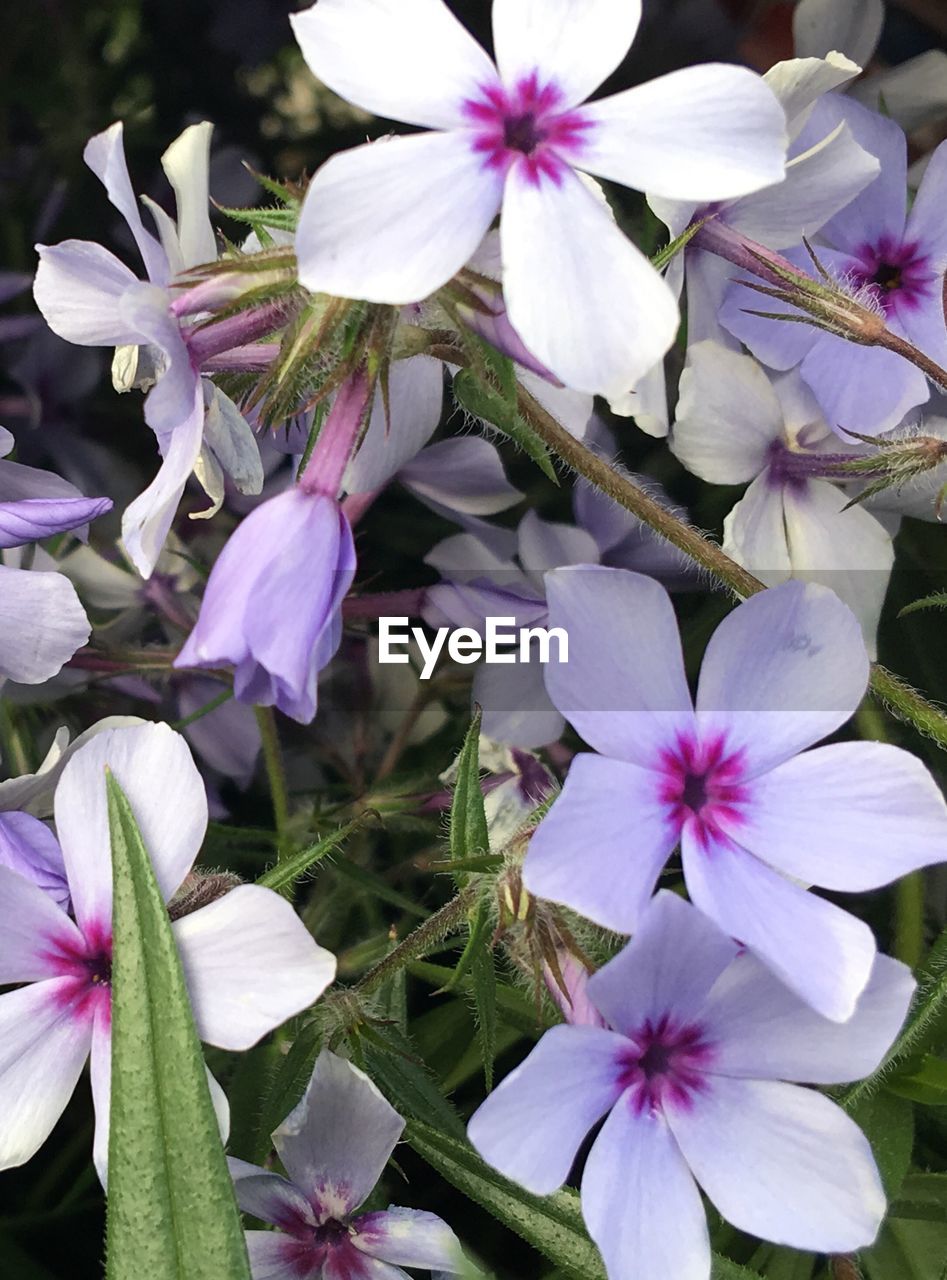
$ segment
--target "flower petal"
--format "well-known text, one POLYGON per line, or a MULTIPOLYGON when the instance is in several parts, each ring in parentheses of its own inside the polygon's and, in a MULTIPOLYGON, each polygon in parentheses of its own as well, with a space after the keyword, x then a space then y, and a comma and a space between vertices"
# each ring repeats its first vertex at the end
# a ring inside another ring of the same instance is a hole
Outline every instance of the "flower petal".
POLYGON ((210 122, 204 121, 187 127, 170 145, 161 157, 162 167, 175 193, 177 217, 176 230, 183 267, 188 268, 215 261, 218 255, 217 243, 209 216, 209 176, 210 148, 213 126, 210 122))
MULTIPOLYGON (((56 962, 64 950, 66 954, 80 954, 85 950, 82 936, 61 905, 47 892, 18 872, 3 864, 0 868, 0 918, 4 922, 0 937, 0 985, 28 982, 61 976, 62 970, 56 962)), ((27 815, 3 815, 21 817, 27 815)))
POLYGON ((580 754, 573 760, 562 792, 531 838, 524 867, 524 885, 536 896, 567 905, 607 928, 626 933, 636 929, 641 915, 651 897, 659 874, 679 838, 659 797, 660 779, 656 774, 632 764, 588 754, 580 754))
POLYGON ((585 171, 667 199, 707 201, 734 198, 782 181, 785 175, 786 121, 782 107, 762 78, 744 68, 713 63, 680 70, 580 108, 579 118, 596 126, 583 135, 579 162, 585 171))
POLYGON ((149 280, 158 285, 166 285, 169 278, 168 262, 162 246, 143 226, 139 206, 130 182, 124 151, 122 122, 117 122, 106 130, 90 139, 85 148, 83 157, 87 165, 105 186, 109 200, 125 219, 139 249, 149 280))
POLYGON ((788 582, 751 597, 725 618, 712 637, 702 662, 696 707, 702 735, 725 735, 729 750, 743 752, 744 778, 763 772, 834 731, 855 712, 868 685, 869 663, 856 617, 831 591, 819 585, 788 582))
POLYGON ((564 719, 552 704, 546 691, 542 665, 537 661, 524 663, 518 660, 510 665, 479 664, 475 672, 471 697, 483 710, 482 732, 495 741, 527 749, 538 747, 558 740, 564 729, 564 719))
POLYGON ((740 833, 740 842, 789 876, 835 890, 855 893, 877 888, 917 869, 947 860, 947 806, 936 782, 918 758, 896 747, 878 742, 837 743, 797 756, 756 780, 740 833))
POLYGON ((473 254, 501 205, 502 176, 486 167, 468 132, 426 134, 386 139, 335 155, 314 176, 304 201, 296 237, 300 281, 310 290, 392 304, 405 304, 419 301, 447 282, 473 254))
POLYGON ((718 980, 702 1010, 702 1017, 716 1046, 711 1071, 715 1074, 741 1078, 791 1080, 822 1084, 836 1084, 867 1077, 879 1066, 903 1023, 916 985, 908 967, 882 954, 876 957, 869 982, 859 998, 852 1018, 840 1024, 824 1019, 788 989, 757 957, 743 952, 718 980))
POLYGON ((176 921, 173 925, 201 1039, 230 1050, 247 1050, 269 1032, 316 1001, 335 977, 335 957, 317 945, 289 903, 271 890, 243 884, 212 903, 176 921), (272 974, 279 974, 279 982, 272 981, 272 974))
POLYGON ((233 1180, 238 1206, 242 1212, 274 1225, 287 1232, 298 1233, 317 1224, 309 1201, 295 1185, 280 1175, 232 1157, 227 1162, 233 1180))
POLYGON ((144 724, 139 727, 108 730, 91 739, 71 759, 62 774, 55 796, 56 826, 65 861, 77 921, 80 926, 107 924, 111 920, 112 876, 105 773, 108 767, 127 797, 139 827, 162 893, 166 902, 183 881, 197 857, 207 826, 207 805, 204 786, 184 739, 164 724, 144 724))
POLYGON ((872 1243, 885 1211, 885 1199, 869 1144, 857 1125, 834 1103, 819 1093, 781 1082, 728 1080, 717 1076, 689 1109, 677 1108, 669 1114, 670 1127, 695 1177, 724 1218, 741 1229, 778 1244, 827 1253, 846 1253, 872 1243))
POLYGON ((22 570, 0 565, 0 597, 4 601, 0 623, 0 676, 25 684, 41 684, 59 672, 65 663, 90 637, 91 627, 72 583, 60 573, 32 570, 22 570))
POLYGON ((437 510, 476 516, 492 515, 516 505, 525 496, 508 481, 501 457, 495 445, 480 437, 452 437, 431 445, 402 467, 398 479, 413 495, 437 510))
POLYGON ((34 498, 21 501, 0 504, 0 548, 12 548, 39 541, 59 533, 77 529, 111 509, 113 503, 107 498, 78 498, 72 499, 34 498))
POLYGON ((486 53, 440 0, 413 0, 408 6, 401 0, 321 0, 309 9, 290 16, 295 37, 313 74, 340 96, 374 114, 424 127, 453 128, 469 123, 463 107, 467 99, 481 97, 482 89, 497 84, 496 70, 486 53))
POLYGON ((408 359, 393 361, 388 375, 387 404, 380 387, 377 391, 368 427, 358 451, 346 471, 343 486, 348 493, 367 493, 382 487, 423 449, 439 424, 444 401, 443 364, 430 356, 422 355, 408 359))
POLYGON ((0 1169, 14 1168, 28 1161, 44 1143, 72 1095, 89 1053, 92 1033, 91 1019, 77 1014, 72 1006, 74 979, 64 978, 40 982, 0 995, 0 1135, 0 1169))
POLYGON ((944 225, 943 211, 947 193, 947 144, 941 143, 931 157, 910 213, 906 233, 908 240, 922 244, 926 252, 934 260, 933 267, 941 276, 947 263, 947 230, 944 225))
POLYGON ((710 1273, 711 1258, 705 1212, 694 1180, 660 1110, 637 1111, 627 1095, 615 1106, 592 1147, 582 1179, 581 1193, 583 1214, 588 1230, 603 1256, 610 1280, 640 1280, 644 1277, 707 1277, 710 1273))
POLYGON ((947 54, 941 49, 930 49, 887 70, 865 76, 852 87, 850 96, 873 111, 884 110, 910 135, 923 126, 942 120, 947 109, 947 54))
POLYGON ((304 1190, 317 1211, 339 1218, 347 1216, 365 1200, 377 1182, 404 1129, 404 1122, 366 1075, 352 1064, 325 1050, 319 1056, 303 1099, 273 1134, 274 1146, 295 1184, 304 1190))
POLYGON ((622 1056, 630 1048, 626 1039, 605 1029, 559 1025, 548 1030, 523 1063, 508 1074, 475 1113, 468 1125, 468 1138, 485 1161, 535 1194, 549 1194, 565 1182, 585 1136, 621 1096, 622 1056))
POLYGON ((62 854, 58 842, 48 826, 27 812, 0 812, 0 866, 15 872, 43 892, 46 897, 67 913, 70 906, 70 898, 62 854))
POLYGON ((861 920, 785 879, 750 853, 733 844, 716 843, 707 848, 696 845, 685 828, 683 840, 684 874, 691 900, 724 930, 754 952, 790 989, 825 1018, 840 1022, 851 1017, 870 976, 875 958, 875 940, 868 926, 861 920))
POLYGON ((107 1187, 110 1123, 111 1083, 111 1004, 97 1009, 93 1020, 90 1066, 90 1077, 95 1117, 93 1148, 93 1161, 103 1188, 107 1187))
POLYGON ((787 539, 784 505, 785 488, 781 485, 773 485, 768 474, 763 473, 752 482, 744 496, 733 508, 724 521, 724 551, 770 586, 775 585, 789 578, 792 570, 787 539))
POLYGON ((873 56, 879 42, 884 21, 884 0, 799 0, 793 16, 793 31, 797 57, 824 57, 832 51, 840 51, 862 67, 866 67, 873 56))
POLYGON ((54 246, 36 245, 39 261, 33 287, 34 298, 48 325, 58 336, 71 343, 86 346, 117 346, 137 343, 137 335, 116 305, 126 289, 139 283, 134 274, 110 252, 94 242, 71 240, 54 246))
POLYGON ((569 663, 550 663, 546 669, 546 684, 553 702, 588 743, 601 753, 653 768, 662 749, 674 741, 675 734, 693 729, 692 703, 684 671, 677 621, 667 592, 650 578, 624 570, 593 566, 575 566, 552 570, 545 577, 551 627, 563 627, 569 637, 569 663))
POLYGON ((622 62, 637 32, 641 17, 641 0, 494 0, 492 15, 495 50, 501 77, 508 89, 512 89, 522 80, 538 74, 541 83, 554 85, 562 96, 556 106, 567 108, 584 101, 622 62))
POLYGON ((790 138, 795 140, 808 120, 813 106, 824 94, 851 82, 861 73, 862 67, 856 62, 837 52, 835 46, 823 56, 800 56, 777 63, 764 74, 764 80, 774 93, 784 109, 790 129, 790 138))
POLYGON ((680 1020, 689 1021, 700 1012, 714 983, 738 953, 736 943, 693 906, 669 891, 660 891, 645 912, 630 944, 589 979, 588 992, 590 1000, 614 1029, 629 1036, 647 1020, 656 1021, 670 1011, 680 1020))
POLYGON ((321 1264, 315 1262, 309 1263, 309 1255, 314 1252, 311 1245, 302 1243, 296 1239, 277 1232, 254 1230, 245 1232, 246 1241, 253 1280, 324 1280, 321 1264))
POLYGON ((662 358, 673 342, 679 323, 677 304, 668 286, 636 247, 621 232, 600 200, 573 171, 563 168, 554 178, 531 178, 526 165, 514 165, 507 179, 501 223, 504 291, 510 319, 530 350, 570 388, 591 394, 622 395, 662 358))
POLYGON ((464 1263, 459 1240, 447 1223, 433 1213, 390 1205, 388 1210, 364 1215, 354 1220, 352 1242, 357 1249, 371 1257, 399 1266, 457 1272, 464 1263))
POLYGON ((816 342, 805 356, 800 367, 803 378, 815 394, 827 420, 848 441, 844 431, 875 435, 896 429, 910 410, 927 402, 930 397, 930 389, 924 374, 898 354, 881 348, 856 345, 832 333, 820 333, 816 342))
POLYGON ((894 121, 867 109, 850 99, 837 94, 821 99, 813 114, 820 124, 831 128, 843 121, 847 124, 857 143, 880 162, 880 175, 850 204, 824 226, 823 233, 830 246, 854 254, 865 245, 875 244, 886 235, 899 241, 905 228, 907 180, 907 143, 904 133, 894 121))

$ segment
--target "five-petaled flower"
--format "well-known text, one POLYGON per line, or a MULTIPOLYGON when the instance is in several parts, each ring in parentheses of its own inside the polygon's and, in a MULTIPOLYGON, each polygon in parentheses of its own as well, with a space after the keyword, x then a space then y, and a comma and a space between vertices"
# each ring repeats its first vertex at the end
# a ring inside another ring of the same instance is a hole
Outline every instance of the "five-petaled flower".
POLYGON ((885 1210, 884 1195, 868 1142, 853 1121, 827 1097, 784 1081, 835 1084, 866 1075, 878 1065, 905 1017, 915 985, 905 965, 877 956, 867 985, 848 1023, 828 1023, 784 987, 762 964, 676 895, 662 890, 644 914, 631 944, 587 981, 587 997, 602 1023, 555 1027, 485 1101, 469 1123, 469 1138, 485 1160, 534 1193, 549 1194, 566 1181, 586 1136, 605 1118, 587 1156, 581 1182, 583 1216, 605 1262, 609 1280, 672 1277, 676 1280, 709 1280, 711 1263, 706 1220, 698 1185, 728 1221, 754 1235, 799 1249, 844 1253, 872 1243, 885 1210))

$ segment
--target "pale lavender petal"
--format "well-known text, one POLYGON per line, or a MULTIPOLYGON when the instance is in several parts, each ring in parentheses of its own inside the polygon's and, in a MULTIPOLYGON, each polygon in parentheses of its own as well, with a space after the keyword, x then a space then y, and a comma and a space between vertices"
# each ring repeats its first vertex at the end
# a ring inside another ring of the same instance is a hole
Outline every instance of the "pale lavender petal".
POLYGON ((905 228, 907 180, 907 143, 904 133, 895 122, 856 103, 852 99, 833 94, 823 98, 816 108, 820 122, 832 127, 844 120, 860 147, 881 161, 880 174, 857 198, 824 226, 822 233, 831 246, 853 253, 866 244, 876 243, 885 234, 900 239, 905 228))
POLYGON ((0 866, 8 868, 38 887, 49 898, 65 911, 69 908, 70 898, 63 857, 57 840, 48 827, 28 812, 0 812, 0 866))
POLYGON ((122 122, 118 122, 89 140, 84 151, 84 161, 105 187, 110 201, 126 220, 141 254, 149 279, 160 285, 168 284, 169 272, 167 258, 159 242, 144 228, 138 202, 132 189, 124 153, 122 122))
POLYGON ((862 66, 867 66, 875 53, 884 23, 885 11, 883 0, 799 0, 793 15, 793 29, 796 53, 798 58, 823 57, 833 51, 840 51, 862 66))
POLYGON ((885 1198, 870 1147, 860 1129, 837 1105, 819 1093, 781 1082, 737 1080, 715 1077, 689 1108, 677 1108, 668 1113, 670 1127, 696 1179, 725 1219, 742 1230, 781 1245, 827 1253, 848 1253, 873 1242, 885 1211, 885 1198))
POLYGON ((177 920, 173 925, 199 1034, 204 1041, 230 1050, 245 1050, 288 1019, 314 1003, 335 977, 335 957, 317 945, 287 900, 265 888, 243 884, 212 903, 177 920))
POLYGON ((443 364, 427 355, 419 356, 392 362, 388 375, 387 404, 381 387, 377 390, 368 428, 356 455, 346 471, 343 486, 348 493, 366 493, 382 487, 423 449, 438 426, 443 406, 443 364))
POLYGON ((388 1264, 378 1259, 371 1258, 353 1248, 337 1252, 334 1256, 330 1256, 325 1265, 322 1280, 410 1280, 408 1274, 400 1268, 388 1264))
POLYGON ((324 1280, 321 1264, 310 1259, 313 1252, 312 1245, 276 1232, 254 1230, 246 1232, 245 1235, 253 1280, 324 1280))
MULTIPOLYGON (((259 727, 253 709, 234 699, 230 699, 183 729, 185 736, 202 760, 211 768, 225 777, 232 778, 238 787, 246 788, 253 779, 261 747, 259 727)), ((181 717, 185 718, 203 708, 224 690, 215 680, 196 677, 182 682, 178 691, 178 706, 181 717)))
POLYGON ((463 1261, 459 1240, 447 1223, 433 1213, 394 1206, 387 1210, 364 1215, 354 1220, 352 1242, 361 1252, 390 1264, 421 1269, 435 1269, 450 1272, 460 1272, 463 1261))
POLYGON ((870 976, 875 958, 875 940, 869 927, 861 920, 787 880, 744 849, 719 842, 705 848, 696 843, 685 828, 683 839, 684 875, 692 901, 725 931, 755 953, 786 985, 825 1018, 841 1022, 851 1017, 870 976))
POLYGON ((876 957, 869 982, 859 998, 851 1019, 841 1023, 827 1021, 787 988, 758 958, 744 951, 717 980, 701 1012, 702 1021, 715 1045, 711 1072, 739 1078, 790 1080, 822 1084, 836 1084, 867 1077, 879 1066, 904 1022, 916 985, 908 967, 898 961, 882 955, 876 957))
POLYGON ((423 450, 399 470, 398 479, 410 492, 442 514, 492 515, 516 505, 525 496, 507 480, 501 456, 495 446, 481 437, 467 436, 444 440, 423 450))
POLYGON ((287 1232, 301 1234, 317 1225, 310 1202, 295 1185, 280 1175, 232 1157, 227 1162, 233 1180, 238 1206, 242 1212, 274 1225, 287 1232))
POLYGON ((53 246, 38 245, 39 262, 33 288, 34 298, 47 323, 54 333, 69 342, 85 346, 135 345, 139 337, 126 317, 121 314, 118 303, 125 291, 139 283, 134 274, 102 246, 91 242, 72 240, 53 246))
MULTIPOLYGON (((0 937, 0 984, 5 985, 63 976, 62 958, 71 954, 81 954, 85 949, 82 937, 75 925, 50 894, 22 874, 4 865, 0 867, 0 918, 4 922, 0 937)), ((19 814, 2 817, 26 817, 19 814)))
POLYGON ((831 333, 821 333, 801 363, 800 370, 805 381, 816 395, 827 422, 843 436, 846 429, 864 434, 878 434, 895 429, 911 409, 928 401, 930 389, 924 374, 898 354, 881 348, 856 345, 831 333))
POLYGON ((506 1176, 536 1194, 549 1194, 565 1182, 581 1145, 589 1132, 622 1094, 622 1057, 631 1047, 624 1038, 608 1030, 590 1027, 557 1026, 548 1031, 521 1065, 514 1069, 478 1108, 468 1125, 468 1138, 483 1159, 506 1176))
POLYGON ((275 1147, 292 1180, 320 1211, 334 1217, 346 1217, 365 1200, 379 1178, 404 1129, 404 1122, 366 1075, 350 1063, 325 1050, 319 1056, 304 1097, 273 1135, 275 1147))
POLYGON ((638 1111, 628 1093, 615 1107, 594 1143, 583 1174, 581 1191, 584 1220, 605 1261, 609 1280, 643 1280, 644 1276, 702 1280, 710 1274, 710 1249, 705 1212, 695 1182, 660 1109, 638 1111))
POLYGON ((520 564, 538 585, 540 576, 548 570, 571 564, 595 564, 598 557, 598 546, 591 534, 585 530, 575 526, 543 520, 533 511, 529 511, 523 518, 518 528, 518 556, 520 564))
POLYGON ((56 534, 76 529, 110 510, 113 504, 109 498, 44 499, 35 498, 12 502, 0 502, 0 548, 11 548, 42 540, 56 534))
POLYGON ((744 777, 762 773, 837 729, 855 712, 867 688, 869 665, 857 618, 827 587, 790 581, 752 597, 737 608, 719 625, 706 650, 698 686, 697 707, 702 736, 724 736, 729 752, 741 752, 744 777))
POLYGON ((629 1036, 646 1021, 655 1022, 672 1010, 676 1018, 687 1022, 697 1016, 716 980, 736 956, 738 948, 731 938, 689 903, 667 889, 658 893, 642 916, 631 943, 589 979, 589 998, 612 1028, 629 1036))
POLYGON ((91 1017, 79 1015, 72 1004, 74 978, 62 978, 40 982, 0 995, 0 1169, 15 1168, 30 1159, 43 1144, 68 1103, 89 1053, 92 1033, 91 1017))
POLYGON ((552 704, 546 691, 542 666, 538 660, 523 664, 518 660, 509 665, 480 663, 476 668, 471 695, 472 699, 483 711, 483 733, 496 741, 523 748, 539 747, 558 740, 565 726, 564 719, 552 704))
POLYGON ((186 877, 197 856, 207 827, 207 806, 203 783, 184 739, 164 724, 147 724, 140 727, 108 730, 91 739, 72 757, 63 772, 55 796, 56 826, 64 857, 77 920, 81 926, 103 924, 111 919, 112 874, 105 776, 108 767, 130 802, 164 898, 168 900, 186 877))
MULTIPOLYGON (((744 343, 759 360, 774 370, 787 370, 799 364, 824 335, 820 330, 807 323, 801 322, 799 308, 761 294, 747 285, 754 277, 731 270, 732 283, 726 291, 718 312, 719 322, 727 332, 744 343), (767 318, 771 315, 786 315, 786 320, 767 318)), ((805 274, 811 274, 815 267, 805 248, 785 250, 782 254, 796 269, 805 274)))
POLYGON ((649 767, 654 765, 662 749, 675 740, 675 735, 693 730, 693 710, 684 670, 676 618, 667 592, 651 579, 624 570, 590 566, 559 568, 546 575, 550 627, 564 627, 569 637, 569 663, 551 663, 546 669, 546 685, 553 702, 589 744, 601 753, 649 767))
POLYGON ((660 800, 660 776, 635 765, 590 754, 579 754, 573 761, 562 792, 531 838, 524 868, 524 884, 536 896, 565 904, 605 927, 627 933, 637 928, 639 919, 653 892, 659 873, 678 840, 678 831, 668 819, 667 808, 660 800))
POLYGON ((23 570, 0 565, 0 596, 3 600, 3 614, 0 620, 0 676, 25 684, 40 684, 57 674, 68 660, 89 639, 91 628, 72 583, 59 573, 23 570))
POLYGON ((894 746, 878 742, 836 743, 797 756, 756 780, 739 834, 741 843, 788 876, 842 892, 860 892, 877 888, 919 868, 947 861, 947 806, 934 778, 918 758, 894 746))

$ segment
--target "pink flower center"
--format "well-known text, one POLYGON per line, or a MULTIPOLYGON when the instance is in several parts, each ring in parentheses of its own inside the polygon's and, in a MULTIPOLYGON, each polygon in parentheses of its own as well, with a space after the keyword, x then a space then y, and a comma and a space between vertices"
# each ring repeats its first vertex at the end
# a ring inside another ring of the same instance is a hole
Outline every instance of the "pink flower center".
POLYGON ((882 235, 875 244, 867 243, 859 247, 849 268, 852 277, 857 285, 870 288, 885 312, 903 313, 917 310, 932 294, 936 277, 929 258, 916 242, 903 242, 890 235, 882 235))
POLYGON ((705 849, 715 840, 726 839, 733 828, 742 824, 748 791, 743 778, 743 763, 741 752, 728 752, 724 737, 717 736, 702 743, 696 739, 680 736, 675 747, 662 753, 659 765, 661 775, 660 798, 667 808, 668 818, 680 835, 687 827, 705 849))
POLYGON ((632 1091, 630 1100, 637 1113, 668 1107, 690 1108, 694 1095, 705 1088, 705 1076, 714 1055, 712 1044, 698 1025, 689 1023, 675 1023, 669 1014, 656 1021, 648 1020, 629 1037, 634 1043, 625 1060, 621 1084, 623 1089, 632 1091))
POLYGON ((58 938, 52 940, 47 955, 56 976, 71 980, 63 988, 65 1003, 79 1016, 93 1016, 98 1010, 110 1014, 112 970, 112 939, 110 927, 102 926, 88 926, 80 946, 70 939, 58 938))
POLYGON ((463 110, 474 130, 473 148, 484 155, 486 166, 506 173, 513 164, 521 164, 532 182, 538 185, 545 176, 558 185, 565 170, 581 155, 583 138, 592 124, 574 110, 563 110, 563 93, 553 82, 541 82, 536 71, 520 80, 512 91, 496 85, 484 87, 479 97, 465 101, 463 110))

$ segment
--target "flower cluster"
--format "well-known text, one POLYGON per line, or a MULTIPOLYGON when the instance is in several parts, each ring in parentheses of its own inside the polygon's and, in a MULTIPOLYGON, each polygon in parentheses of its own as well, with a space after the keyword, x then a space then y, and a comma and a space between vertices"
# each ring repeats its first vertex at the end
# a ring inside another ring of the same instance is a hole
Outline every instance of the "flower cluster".
POLYGON ((92 137, 83 157, 125 224, 136 265, 87 239, 38 244, 33 296, 48 331, 67 344, 110 350, 114 390, 143 394, 144 449, 158 469, 140 493, 124 472, 110 499, 52 442, 45 446, 69 480, 6 456, 28 439, 0 428, 0 682, 10 681, 0 723, 0 1170, 25 1165, 53 1133, 88 1063, 95 1122, 91 1156, 103 1188, 129 1114, 120 1029, 121 866, 113 784, 122 792, 160 896, 156 909, 194 1026, 200 1093, 219 1123, 194 1139, 247 1219, 245 1263, 255 1280, 378 1280, 477 1275, 492 1253, 432 1212, 380 1200, 399 1140, 439 1174, 573 1275, 601 1260, 607 1280, 710 1280, 718 1252, 749 1277, 785 1276, 786 1248, 813 1256, 799 1280, 841 1280, 852 1255, 872 1249, 905 1176, 947 1177, 942 1123, 893 1176, 884 1124, 875 1132, 839 1086, 861 1081, 906 1105, 945 1102, 943 940, 933 947, 919 1006, 915 974, 942 904, 924 899, 924 871, 947 862, 943 690, 902 640, 891 576, 930 539, 947 489, 947 145, 926 130, 947 111, 947 55, 933 51, 893 72, 872 67, 884 16, 881 0, 799 0, 794 55, 760 69, 708 62, 628 85, 626 54, 640 47, 638 0, 492 0, 492 57, 443 0, 318 0, 290 19, 309 93, 398 130, 329 156, 308 179, 264 179, 265 207, 212 203, 211 124, 191 123, 161 156, 176 215, 132 185, 121 122, 92 137), (457 631, 453 664, 380 657, 370 626, 383 618, 457 631), (561 637, 558 655, 531 661, 529 644, 465 672, 463 648, 491 635, 496 621, 561 637), (929 699, 877 662, 906 654, 904 676, 933 685, 929 699), (43 702, 85 731, 52 739, 43 702), (407 983, 432 983, 441 1000, 422 1012, 407 983), (438 848, 442 810, 450 809, 449 855, 438 848), (205 1092, 197 1039, 213 1049, 205 1092))

